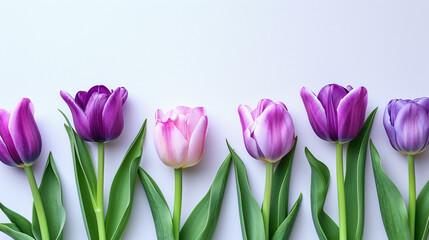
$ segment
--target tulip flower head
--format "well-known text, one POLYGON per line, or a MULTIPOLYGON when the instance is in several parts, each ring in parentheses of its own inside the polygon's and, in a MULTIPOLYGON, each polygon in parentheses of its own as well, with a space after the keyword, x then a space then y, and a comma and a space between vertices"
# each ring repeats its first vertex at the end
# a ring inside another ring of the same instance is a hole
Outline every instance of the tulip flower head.
POLYGON ((21 167, 29 166, 40 156, 42 144, 41 136, 34 118, 34 109, 31 101, 27 98, 23 98, 11 113, 3 109, 0 109, 0 160, 4 163, 10 166, 21 167))
POLYGON ((396 150, 408 155, 415 155, 422 152, 428 148, 429 144, 429 98, 423 97, 425 98, 418 98, 414 100, 410 100, 394 99, 389 102, 384 113, 383 123, 391 144, 396 150))
POLYGON ((121 87, 111 91, 106 87, 102 85, 98 85, 91 88, 88 92, 84 91, 79 91, 74 99, 67 93, 63 91, 60 92, 61 96, 70 108, 77 134, 83 139, 87 141, 100 142, 105 142, 118 138, 124 128, 123 105, 127 99, 128 93, 125 88, 121 87))
POLYGON ((183 106, 179 106, 171 110, 164 114, 162 110, 158 109, 155 116, 156 120, 156 123, 154 131, 154 141, 156 150, 161 160, 168 166, 175 168, 183 168, 192 166, 196 164, 201 160, 203 153, 208 126, 208 121, 205 109, 201 107, 192 108, 183 106))
POLYGON ((304 87, 302 88, 300 93, 305 106, 310 123, 315 133, 322 139, 328 141, 342 143, 349 142, 357 136, 363 125, 365 118, 365 114, 368 102, 367 97, 367 91, 365 87, 359 87, 354 89, 350 86, 345 88, 336 84, 332 84, 324 86, 317 96, 310 90, 304 87))
POLYGON ((284 103, 280 102, 274 102, 269 99, 262 99, 259 102, 257 107, 253 110, 248 105, 240 105, 238 111, 242 127, 243 135, 245 146, 248 152, 253 158, 261 160, 265 162, 277 162, 289 152, 292 148, 294 143, 295 132, 292 119, 284 103))

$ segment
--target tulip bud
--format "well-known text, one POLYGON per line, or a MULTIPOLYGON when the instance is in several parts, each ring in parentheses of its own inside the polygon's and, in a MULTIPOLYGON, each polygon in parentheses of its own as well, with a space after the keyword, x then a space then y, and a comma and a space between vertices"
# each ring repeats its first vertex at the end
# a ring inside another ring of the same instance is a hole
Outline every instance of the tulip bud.
POLYGON ((156 120, 156 123, 154 131, 154 141, 156 150, 161 160, 168 166, 175 168, 183 168, 192 166, 198 163, 202 158, 208 126, 208 121, 206 113, 203 107, 192 108, 180 106, 165 113, 158 109, 155 116, 156 120))
POLYGON ((21 167, 29 166, 40 156, 42 144, 40 132, 39 131, 34 118, 34 109, 31 101, 27 98, 23 98, 17 105, 12 113, 2 109, 0 109, 0 160, 4 163, 10 166, 21 167))
POLYGON ((253 110, 248 105, 240 105, 238 111, 240 118, 245 146, 248 152, 253 158, 268 162, 277 162, 289 152, 292 148, 294 143, 295 132, 292 119, 284 103, 280 102, 274 102, 268 99, 262 99, 259 102, 257 107, 253 110))
POLYGON ((125 88, 121 87, 111 91, 102 85, 92 87, 88 92, 83 91, 79 91, 74 99, 67 93, 61 90, 60 94, 71 110, 72 115, 77 134, 83 139, 87 141, 100 142, 105 142, 118 138, 124 128, 123 105, 127 99, 128 93, 125 88))
POLYGON ((408 155, 414 155, 422 152, 428 148, 429 144, 429 98, 420 98, 413 100, 394 99, 389 102, 384 113, 383 123, 391 144, 396 150, 408 155))
POLYGON ((358 134, 362 127, 365 119, 365 114, 368 100, 367 99, 367 91, 365 87, 359 87, 354 89, 350 86, 345 88, 336 84, 331 84, 324 86, 317 96, 310 90, 304 87, 302 88, 300 93, 305 106, 310 123, 315 133, 322 139, 327 141, 343 143, 348 142, 355 138, 358 134))

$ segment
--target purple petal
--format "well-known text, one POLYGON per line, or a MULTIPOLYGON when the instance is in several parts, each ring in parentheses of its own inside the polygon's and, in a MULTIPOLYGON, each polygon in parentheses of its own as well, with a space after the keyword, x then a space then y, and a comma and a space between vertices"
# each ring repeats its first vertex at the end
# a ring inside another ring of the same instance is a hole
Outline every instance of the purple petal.
POLYGON ((273 103, 273 101, 269 99, 261 99, 258 103, 257 107, 255 109, 252 113, 253 120, 259 117, 267 107, 273 103))
POLYGON ((245 131, 249 126, 251 124, 255 121, 254 120, 251 113, 252 111, 252 110, 249 106, 245 105, 240 105, 238 108, 238 112, 242 128, 242 132, 244 133, 245 131))
POLYGON ((85 109, 87 104, 87 92, 85 91, 80 91, 76 94, 75 99, 75 101, 78 106, 82 109, 85 109))
POLYGON ((317 98, 314 93, 312 93, 308 88, 302 87, 300 94, 306 109, 309 120, 312 127, 317 136, 318 136, 324 140, 330 141, 330 139, 327 130, 327 123, 326 114, 324 109, 321 103, 317 98))
POLYGON ((15 162, 10 155, 9 151, 8 151, 7 147, 3 141, 1 137, 0 138, 0 161, 1 161, 5 164, 11 166, 17 167, 18 166, 15 162))
POLYGON ((428 112, 429 115, 429 98, 425 97, 421 97, 423 98, 418 98, 414 100, 417 103, 425 108, 428 112))
POLYGON ((118 137, 121 133, 123 129, 124 125, 124 120, 122 106, 122 95, 121 88, 117 88, 113 93, 108 99, 104 107, 102 114, 102 121, 104 137, 103 135, 102 138, 107 141, 112 140, 118 137))
POLYGON ((14 145, 22 161, 26 164, 30 164, 36 160, 39 156, 41 152, 42 145, 41 136, 37 126, 33 115, 34 111, 33 106, 31 102, 28 98, 23 98, 18 104, 12 113, 10 119, 9 123, 9 127, 10 133, 14 143, 14 145))
POLYGON ((69 107, 73 117, 73 121, 76 129, 76 131, 80 137, 84 139, 84 140, 91 141, 91 137, 89 121, 87 116, 83 110, 67 92, 61 91, 60 94, 63 99, 69 107))
POLYGON ((245 147, 248 152, 252 157, 256 159, 259 159, 263 156, 260 156, 259 150, 255 139, 253 137, 255 126, 255 125, 253 122, 243 133, 243 135, 245 147))
POLYGON ((340 101, 337 112, 338 118, 338 138, 339 142, 347 142, 353 139, 357 136, 359 132, 362 127, 365 120, 365 114, 367 106, 368 101, 367 90, 363 87, 359 87, 351 91, 340 101))
POLYGON ((388 136, 390 142, 392 146, 395 150, 400 151, 400 149, 399 149, 396 137, 396 133, 393 124, 391 123, 389 110, 391 106, 392 101, 390 101, 386 108, 384 112, 383 121, 384 127, 388 136))
POLYGON ((128 96, 128 92, 124 87, 120 87, 119 90, 120 91, 119 95, 120 95, 122 100, 122 104, 124 104, 126 101, 128 96))
POLYGON ((208 127, 208 121, 207 116, 202 116, 193 131, 189 141, 189 146, 187 160, 187 166, 185 167, 189 167, 197 164, 201 159, 203 154, 208 127))
MULTIPOLYGON (((24 164, 21 159, 15 147, 15 145, 12 137, 10 133, 9 127, 10 115, 11 115, 8 111, 1 109, 0 110, 0 136, 9 154, 9 156, 15 163, 15 165, 20 165, 24 164)), ((9 161, 9 157, 4 160, 9 161)))
POLYGON ((106 140, 106 134, 104 131, 103 123, 102 119, 104 108, 110 95, 104 94, 93 93, 89 99, 87 104, 87 108, 85 109, 85 113, 88 119, 90 128, 91 141, 102 142, 106 140))

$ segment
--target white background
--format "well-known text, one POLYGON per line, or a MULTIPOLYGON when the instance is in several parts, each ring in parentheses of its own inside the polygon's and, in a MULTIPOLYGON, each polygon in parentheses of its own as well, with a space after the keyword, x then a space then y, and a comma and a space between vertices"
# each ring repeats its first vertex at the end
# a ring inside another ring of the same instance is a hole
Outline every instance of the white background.
MULTIPOLYGON (((80 90, 87 90, 95 84, 104 84, 110 88, 125 86, 130 92, 124 109, 125 125, 122 135, 115 141, 106 145, 105 199, 106 203, 111 182, 124 154, 144 119, 148 118, 147 134, 141 166, 150 173, 159 185, 171 207, 173 200, 173 171, 158 159, 153 143, 154 112, 159 108, 167 110, 179 105, 206 106, 209 118, 209 128, 204 157, 198 165, 184 170, 182 224, 195 206, 208 190, 218 168, 228 153, 225 142, 226 137, 245 162, 252 190, 257 201, 262 202, 265 175, 265 164, 251 158, 245 150, 237 110, 239 104, 244 103, 254 107, 259 99, 266 98, 283 101, 291 112, 299 139, 293 167, 290 192, 290 206, 303 192, 303 201, 290 239, 317 239, 310 212, 310 167, 304 155, 304 146, 308 146, 313 153, 331 169, 331 183, 325 209, 334 220, 338 221, 335 173, 334 145, 320 140, 311 129, 299 93, 303 85, 318 92, 324 84, 335 83, 355 86, 364 85, 369 91, 368 112, 378 106, 379 110, 374 121, 372 137, 381 154, 383 166, 408 202, 407 167, 405 157, 390 146, 382 124, 382 116, 386 103, 393 98, 412 98, 429 95, 429 3, 425 1, 274 1, 239 1, 235 0, 175 1, 0 1, 0 107, 11 110, 21 97, 30 97, 35 106, 35 116, 42 135, 43 149, 40 159, 33 166, 39 183, 48 153, 52 151, 62 180, 67 218, 63 239, 86 239, 77 195, 68 138, 63 126, 64 120, 57 110, 62 109, 71 117, 69 110, 58 94, 61 89, 73 94, 80 90)), ((0 165, 0 202, 30 218, 32 198, 25 174, 22 169, 0 165)), ((213 239, 241 239, 241 234, 234 175, 231 167, 219 222, 213 239)), ((123 239, 156 239, 152 216, 141 183, 137 181, 132 214, 123 239)), ((371 164, 368 156, 366 172, 366 207, 364 239, 386 239, 378 204, 371 164)), ((429 151, 416 157, 417 191, 429 178, 429 151)), ((0 221, 6 221, 6 216, 0 215, 0 221)), ((2 233, 0 239, 8 239, 2 233)))

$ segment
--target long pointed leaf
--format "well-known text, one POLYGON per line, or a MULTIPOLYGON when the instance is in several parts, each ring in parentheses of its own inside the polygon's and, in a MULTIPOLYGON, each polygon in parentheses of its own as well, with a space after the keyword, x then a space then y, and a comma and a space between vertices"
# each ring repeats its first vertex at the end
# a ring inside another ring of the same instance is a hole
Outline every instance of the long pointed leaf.
POLYGON ((208 192, 191 213, 180 232, 180 240, 205 240, 212 239, 218 220, 222 204, 225 189, 231 162, 231 157, 229 154, 228 156, 220 167, 208 192))
POLYGON ((371 140, 370 145, 370 149, 374 174, 379 202, 380 209, 386 233, 390 240, 411 240, 411 236, 408 221, 407 210, 402 197, 399 191, 383 170, 380 161, 380 157, 371 140))
POLYGON ((114 178, 110 191, 108 207, 106 215, 106 233, 107 239, 112 240, 121 239, 124 232, 130 216, 132 207, 135 186, 137 174, 143 151, 143 145, 146 128, 146 120, 145 120, 139 132, 130 147, 114 178))
POLYGON ((18 228, 20 232, 24 233, 32 237, 33 237, 32 228, 31 222, 26 219, 26 218, 19 214, 13 211, 6 207, 1 203, 0 204, 0 208, 5 214, 11 222, 12 223, 18 228))
POLYGON ((302 199, 302 194, 300 194, 298 199, 296 201, 289 214, 288 215, 278 228, 277 230, 271 239, 272 240, 285 240, 289 239, 295 221, 299 210, 302 199))
POLYGON ((429 181, 428 181, 423 188, 420 193, 417 199, 416 204, 416 210, 417 208, 416 215, 416 234, 415 239, 418 240, 427 240, 429 231, 429 181))
POLYGON ((349 240, 361 240, 363 236, 364 221, 365 183, 365 167, 369 137, 371 130, 374 117, 377 109, 374 109, 365 122, 360 132, 356 138, 350 142, 347 149, 346 162, 345 191, 347 220, 347 235, 349 240))
POLYGON ((157 235, 158 240, 174 240, 173 227, 171 213, 167 203, 161 191, 153 179, 140 167, 138 173, 146 194, 152 213, 157 235))
POLYGON ((24 233, 20 232, 18 227, 15 224, 11 223, 0 223, 0 231, 6 234, 15 240, 34 240, 34 238, 24 233))
POLYGON ((235 173, 237 192, 239 207, 239 211, 242 233, 243 240, 261 240, 265 239, 265 235, 262 214, 259 206, 252 194, 249 184, 246 169, 244 164, 228 143, 229 149, 233 160, 235 173))
POLYGON ((292 164, 297 142, 297 136, 294 142, 294 146, 288 154, 281 159, 273 174, 272 193, 271 197, 269 226, 270 238, 272 238, 274 234, 282 223, 286 219, 288 212, 288 203, 289 191, 290 179, 292 168, 292 164))
POLYGON ((315 158, 307 148, 305 148, 305 153, 311 167, 311 209, 313 221, 316 231, 318 235, 320 240, 334 240, 339 239, 339 229, 335 222, 323 211, 323 207, 326 199, 327 192, 329 187, 330 175, 329 169, 321 162, 315 158))

